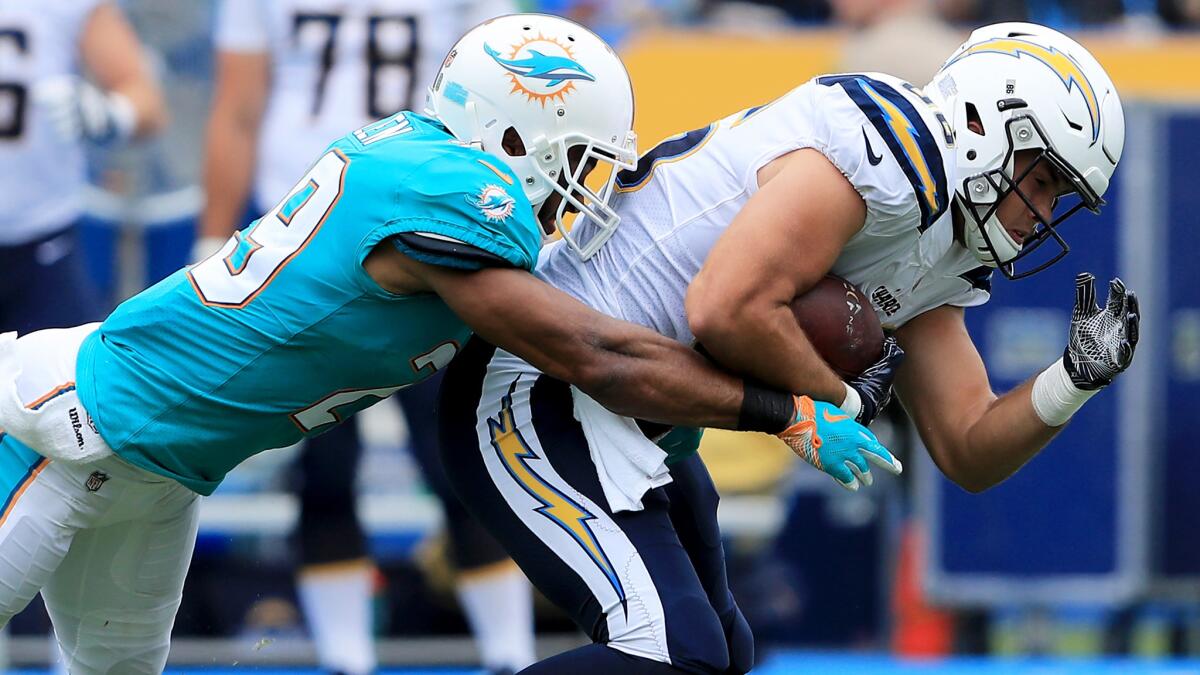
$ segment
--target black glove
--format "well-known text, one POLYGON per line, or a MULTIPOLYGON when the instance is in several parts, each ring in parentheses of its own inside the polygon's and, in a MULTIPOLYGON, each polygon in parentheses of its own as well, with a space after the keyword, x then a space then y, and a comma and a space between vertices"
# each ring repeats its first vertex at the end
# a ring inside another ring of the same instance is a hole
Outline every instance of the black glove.
POLYGON ((879 360, 858 376, 847 381, 847 384, 859 394, 861 402, 861 408, 855 419, 861 425, 868 426, 889 401, 892 393, 892 384, 898 366, 903 360, 905 354, 894 337, 889 336, 884 340, 883 353, 879 360))
POLYGON ((1063 361, 1066 370, 1075 386, 1083 390, 1095 390, 1110 384, 1115 376, 1123 371, 1130 365, 1138 342, 1140 317, 1138 303, 1135 293, 1127 289, 1119 278, 1114 278, 1110 283, 1108 300, 1104 308, 1097 307, 1093 274, 1084 272, 1076 276, 1076 299, 1070 327, 1068 344, 1064 352, 1063 361))

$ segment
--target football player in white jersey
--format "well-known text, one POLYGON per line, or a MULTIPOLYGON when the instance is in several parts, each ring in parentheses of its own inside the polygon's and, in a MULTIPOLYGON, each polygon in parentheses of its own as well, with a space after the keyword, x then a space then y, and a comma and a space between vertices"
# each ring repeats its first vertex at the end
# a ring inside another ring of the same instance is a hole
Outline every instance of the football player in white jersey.
MULTIPOLYGON (((1057 226, 1081 208, 1098 210, 1123 149, 1124 115, 1113 82, 1089 52, 1061 33, 1033 24, 999 24, 976 30, 923 90, 887 74, 853 74, 818 77, 772 102, 664 141, 617 179, 619 228, 606 230, 584 221, 573 232, 610 237, 589 257, 561 244, 546 254, 537 271, 544 279, 607 314, 641 324, 685 343, 698 342, 715 361, 768 383, 834 404, 866 425, 890 393, 890 377, 876 377, 873 386, 844 382, 819 358, 793 318, 788 303, 831 271, 859 285, 908 357, 898 365, 893 345, 873 371, 895 371, 895 386, 940 470, 968 491, 981 491, 1005 479, 1043 448, 1077 409, 1129 365, 1138 339, 1138 300, 1118 279, 1111 282, 1105 307, 1096 307, 1092 276, 1080 274, 1063 357, 1015 390, 996 397, 963 321, 963 310, 987 302, 993 269, 1013 279, 1037 272, 1067 252, 1057 226)), ((715 492, 698 456, 658 451, 627 420, 598 409, 589 399, 504 352, 477 341, 449 369, 442 389, 443 454, 452 482, 470 509, 506 544, 533 582, 589 633, 595 643, 537 664, 527 673, 745 673, 753 663, 752 639, 728 593, 720 551, 715 492)), ((837 463, 814 463, 848 488, 870 480, 864 463, 852 477, 837 463)))
POLYGON ((0 257, 0 330, 29 330, 73 325, 99 317, 103 309, 90 291, 76 246, 74 225, 81 214, 85 179, 83 143, 119 141, 156 132, 165 122, 166 113, 158 87, 146 69, 137 38, 114 2, 98 0, 51 0, 35 3, 18 0, 0 0, 0 257), (85 70, 91 81, 81 79, 85 70))
MULTIPOLYGON (((400 110, 417 108, 447 52, 461 34, 486 19, 516 11, 510 0, 226 0, 219 5, 215 40, 218 53, 216 96, 209 123, 204 179, 207 197, 195 259, 200 259, 225 242, 232 232, 261 214, 291 188, 294 180, 332 139, 400 110)), ((355 480, 362 448, 356 426, 349 423, 306 443, 296 464, 300 515, 296 534, 300 563, 297 585, 302 607, 324 668, 356 675, 372 670, 370 616, 374 573, 366 549, 366 538, 355 512, 355 480)), ((410 445, 426 479, 444 506, 452 561, 458 569, 455 588, 487 669, 516 671, 534 661, 532 597, 528 582, 494 539, 465 512, 446 483, 436 456, 435 381, 396 395, 410 421, 410 445)))

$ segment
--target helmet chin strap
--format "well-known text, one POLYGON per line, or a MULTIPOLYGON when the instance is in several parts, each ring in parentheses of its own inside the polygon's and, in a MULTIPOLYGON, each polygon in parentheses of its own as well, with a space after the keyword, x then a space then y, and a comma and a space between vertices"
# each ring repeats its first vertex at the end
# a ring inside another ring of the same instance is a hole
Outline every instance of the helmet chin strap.
POLYGON ((459 139, 470 146, 483 151, 487 151, 484 146, 482 135, 482 126, 479 121, 477 104, 472 101, 468 101, 465 106, 467 117, 470 121, 471 135, 470 139, 459 139))

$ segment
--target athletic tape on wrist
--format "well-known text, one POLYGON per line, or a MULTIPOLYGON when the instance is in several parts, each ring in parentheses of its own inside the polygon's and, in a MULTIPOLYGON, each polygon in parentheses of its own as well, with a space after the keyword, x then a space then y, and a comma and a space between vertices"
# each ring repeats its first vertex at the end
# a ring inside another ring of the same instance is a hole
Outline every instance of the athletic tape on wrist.
POLYGON ((846 397, 840 405, 841 410, 853 418, 857 420, 862 408, 862 404, 861 397, 857 390, 845 383, 846 393, 846 397))
POLYGON ((1036 377, 1031 394, 1032 404, 1036 414, 1047 426, 1057 427, 1066 423, 1074 413, 1099 390, 1088 391, 1080 389, 1072 382, 1061 357, 1036 377))

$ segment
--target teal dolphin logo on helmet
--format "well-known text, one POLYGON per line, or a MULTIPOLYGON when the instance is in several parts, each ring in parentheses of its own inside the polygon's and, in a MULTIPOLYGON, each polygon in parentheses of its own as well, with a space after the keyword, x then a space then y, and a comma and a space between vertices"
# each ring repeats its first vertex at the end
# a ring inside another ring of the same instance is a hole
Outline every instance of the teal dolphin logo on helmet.
MULTIPOLYGON (((569 80, 580 80, 595 81, 595 77, 588 72, 584 67, 568 55, 558 56, 548 55, 536 49, 527 49, 525 58, 505 58, 496 50, 485 43, 484 50, 496 63, 514 75, 546 81, 546 85, 552 87, 569 80)), ((549 40, 545 40, 554 44, 558 43, 549 40)))

